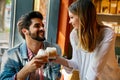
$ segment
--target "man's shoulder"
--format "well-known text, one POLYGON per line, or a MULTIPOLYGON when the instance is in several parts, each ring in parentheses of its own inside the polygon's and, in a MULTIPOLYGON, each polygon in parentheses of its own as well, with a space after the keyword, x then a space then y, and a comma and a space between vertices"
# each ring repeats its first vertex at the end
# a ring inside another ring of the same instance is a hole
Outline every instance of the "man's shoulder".
POLYGON ((47 41, 44 41, 44 45, 46 45, 46 47, 58 47, 60 46, 56 43, 51 43, 47 41))
POLYGON ((60 48, 60 46, 56 43, 51 43, 47 41, 44 42, 45 47, 53 47, 60 48))
POLYGON ((9 49, 8 49, 7 53, 10 54, 16 52, 14 51, 18 51, 23 43, 19 43, 19 44, 9 49))

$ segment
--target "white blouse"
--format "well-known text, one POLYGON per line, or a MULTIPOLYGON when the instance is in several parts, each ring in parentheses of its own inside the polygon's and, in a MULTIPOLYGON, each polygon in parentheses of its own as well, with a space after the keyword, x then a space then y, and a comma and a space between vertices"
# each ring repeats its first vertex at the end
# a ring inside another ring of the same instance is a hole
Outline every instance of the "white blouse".
MULTIPOLYGON (((114 31, 110 28, 106 27, 108 28, 104 28, 101 32, 102 33, 104 33, 104 35, 101 35, 101 41, 94 51, 91 53, 88 52, 82 49, 77 47, 78 43, 77 31, 74 28, 72 31, 70 35, 70 40, 72 47, 73 51, 72 55, 72 59, 71 60, 67 60, 70 67, 73 67, 73 70, 76 69, 81 73, 79 74, 80 80, 120 80, 120 69, 117 62, 115 55, 115 49, 114 51, 115 45, 114 47, 115 43, 115 36, 116 38, 114 31)), ((72 72, 72 70, 70 70, 66 68, 65 68, 67 72, 72 72)))

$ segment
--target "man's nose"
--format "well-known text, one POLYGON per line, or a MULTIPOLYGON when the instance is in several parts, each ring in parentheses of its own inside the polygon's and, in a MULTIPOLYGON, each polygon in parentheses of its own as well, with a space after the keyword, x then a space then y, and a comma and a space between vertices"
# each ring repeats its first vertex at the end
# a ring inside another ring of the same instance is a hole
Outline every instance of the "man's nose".
POLYGON ((45 28, 44 27, 40 27, 39 30, 44 30, 45 32, 45 28))

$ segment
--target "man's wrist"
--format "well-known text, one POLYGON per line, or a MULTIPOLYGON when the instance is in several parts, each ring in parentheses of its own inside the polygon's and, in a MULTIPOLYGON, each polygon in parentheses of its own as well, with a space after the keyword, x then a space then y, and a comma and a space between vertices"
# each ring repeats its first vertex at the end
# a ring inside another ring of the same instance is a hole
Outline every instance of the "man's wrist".
POLYGON ((23 67, 16 75, 16 79, 19 80, 25 80, 30 73, 28 70, 27 71, 25 67, 23 67))

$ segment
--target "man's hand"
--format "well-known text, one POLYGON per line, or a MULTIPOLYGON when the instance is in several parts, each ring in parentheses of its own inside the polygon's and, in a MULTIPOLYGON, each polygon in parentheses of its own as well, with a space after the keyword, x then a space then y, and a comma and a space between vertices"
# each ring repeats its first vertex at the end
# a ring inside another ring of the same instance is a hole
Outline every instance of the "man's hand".
POLYGON ((39 68, 43 65, 48 62, 48 57, 45 53, 44 55, 38 55, 34 57, 33 58, 30 62, 26 63, 28 64, 26 65, 29 70, 29 72, 32 72, 39 68))
POLYGON ((33 59, 26 64, 17 74, 17 80, 25 80, 29 73, 30 73, 36 70, 46 63, 48 62, 48 55, 38 55, 34 57, 33 58, 33 59))

